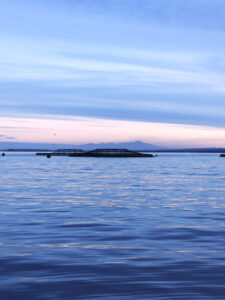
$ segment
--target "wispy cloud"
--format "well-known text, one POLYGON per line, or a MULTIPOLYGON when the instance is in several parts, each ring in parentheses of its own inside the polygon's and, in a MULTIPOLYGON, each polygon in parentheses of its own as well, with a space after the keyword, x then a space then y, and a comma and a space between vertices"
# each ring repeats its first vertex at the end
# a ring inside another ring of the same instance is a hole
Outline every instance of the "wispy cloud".
POLYGON ((3 141, 8 140, 15 140, 15 137, 5 136, 7 135, 1 135, 0 133, 0 140, 5 140, 3 141))
MULTIPOLYGON (((225 129, 217 127, 184 125, 179 124, 150 122, 124 121, 99 118, 69 117, 62 116, 56 119, 52 116, 47 116, 44 119, 42 114, 41 118, 37 116, 32 118, 25 118, 29 130, 23 131, 17 130, 13 131, 16 136, 15 141, 28 142, 59 144, 82 144, 88 142, 86 141, 97 143, 104 141, 107 142, 116 142, 141 140, 163 146, 183 147, 198 146, 225 146, 225 129)), ((17 120, 25 120, 22 118, 4 118, 0 117, 0 124, 6 124, 11 127, 15 127, 17 120)), ((5 135, 12 132, 5 128, 5 135)))
POLYGON ((0 16, 0 41, 1 45, 0 66, 0 95, 1 115, 12 115, 37 114, 69 117, 78 116, 122 120, 217 126, 225 127, 224 83, 225 79, 225 43, 224 39, 225 23, 224 19, 225 5, 223 0, 192 0, 162 0, 144 1, 134 0, 106 1, 102 0, 66 1, 56 1, 0 0, 1 7, 0 16))

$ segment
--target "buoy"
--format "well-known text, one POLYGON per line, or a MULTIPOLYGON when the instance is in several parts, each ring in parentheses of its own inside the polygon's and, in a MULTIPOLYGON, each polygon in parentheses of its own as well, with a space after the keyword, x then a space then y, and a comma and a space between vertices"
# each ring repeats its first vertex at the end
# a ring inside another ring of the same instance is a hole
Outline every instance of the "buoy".
POLYGON ((51 155, 49 154, 46 155, 47 158, 51 158, 51 155))
POLYGON ((2 156, 5 156, 5 153, 3 151, 2 156))

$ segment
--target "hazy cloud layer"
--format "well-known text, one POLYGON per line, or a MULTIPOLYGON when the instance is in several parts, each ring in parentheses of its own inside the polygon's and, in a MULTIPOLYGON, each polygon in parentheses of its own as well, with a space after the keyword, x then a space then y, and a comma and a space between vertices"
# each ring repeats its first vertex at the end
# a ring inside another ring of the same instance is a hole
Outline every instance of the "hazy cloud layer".
POLYGON ((14 137, 10 137, 5 135, 1 135, 0 133, 0 140, 14 140, 15 138, 14 137))
POLYGON ((16 115, 33 114, 75 116, 82 116, 111 119, 169 123, 207 125, 225 127, 225 50, 225 17, 225 2, 221 0, 152 0, 114 0, 110 1, 98 0, 63 1, 43 0, 39 1, 17 0, 0 1, 0 42, 1 46, 0 65, 0 102, 2 115, 18 114, 16 115))

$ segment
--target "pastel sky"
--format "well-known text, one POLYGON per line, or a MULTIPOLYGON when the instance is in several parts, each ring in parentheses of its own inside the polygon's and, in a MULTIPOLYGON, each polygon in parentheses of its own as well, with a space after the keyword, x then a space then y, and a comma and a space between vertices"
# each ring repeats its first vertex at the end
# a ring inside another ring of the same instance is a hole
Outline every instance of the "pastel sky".
POLYGON ((126 141, 139 140, 163 146, 225 146, 225 0, 59 0, 0 0, 0 141, 73 143, 126 141))

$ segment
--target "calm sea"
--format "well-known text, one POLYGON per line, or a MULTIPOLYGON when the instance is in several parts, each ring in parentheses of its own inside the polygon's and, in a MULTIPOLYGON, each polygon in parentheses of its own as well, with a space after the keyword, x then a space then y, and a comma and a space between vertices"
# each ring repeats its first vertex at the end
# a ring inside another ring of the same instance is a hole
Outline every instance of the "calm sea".
POLYGON ((59 300, 68 299, 103 299, 112 300, 135 299, 139 300, 146 299, 225 299, 225 158, 220 158, 218 154, 160 154, 155 158, 99 158, 39 157, 32 153, 7 153, 5 157, 0 158, 0 300, 20 299, 24 300, 49 299, 59 300))

